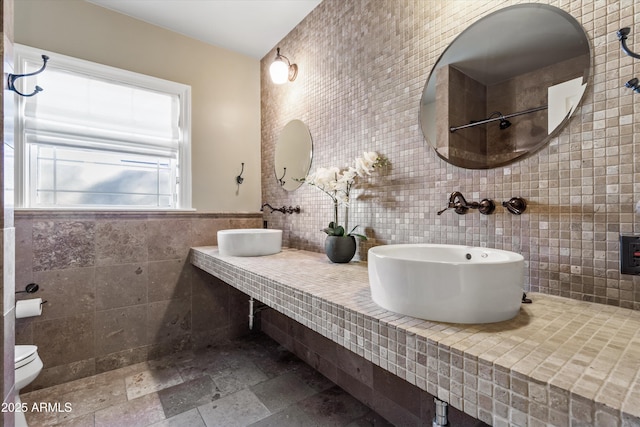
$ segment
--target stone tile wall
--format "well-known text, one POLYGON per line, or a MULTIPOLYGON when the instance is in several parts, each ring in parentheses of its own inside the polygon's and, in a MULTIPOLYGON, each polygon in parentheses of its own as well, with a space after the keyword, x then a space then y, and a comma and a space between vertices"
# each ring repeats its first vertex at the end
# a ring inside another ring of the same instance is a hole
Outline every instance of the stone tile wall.
POLYGON ((640 310, 640 278, 619 273, 619 234, 640 232, 640 223, 633 209, 640 198, 640 167, 638 95, 623 86, 626 81, 640 74, 640 62, 622 53, 615 31, 629 25, 633 34, 640 34, 640 3, 632 0, 542 0, 571 14, 584 27, 593 51, 592 77, 583 103, 567 126, 542 151, 509 166, 486 170, 466 170, 447 164, 426 144, 418 123, 419 99, 432 67, 449 43, 466 27, 491 12, 519 2, 510 0, 359 0, 355 1, 325 0, 278 44, 283 54, 300 67, 296 81, 278 86, 269 81, 268 67, 275 56, 275 49, 263 58, 261 65, 263 199, 274 205, 301 205, 302 214, 288 216, 265 214, 271 226, 283 229, 286 246, 321 252, 325 235, 320 231, 332 219, 330 198, 308 185, 290 193, 283 191, 275 180, 273 170, 274 147, 281 129, 292 119, 299 119, 308 124, 314 143, 313 167, 342 166, 365 151, 376 150, 390 159, 391 166, 356 189, 349 212, 349 226, 359 225, 370 238, 358 250, 362 258, 370 245, 421 242, 480 245, 521 252, 527 261, 526 286, 529 290, 640 310), (435 212, 445 207, 449 192, 461 190, 468 200, 491 198, 499 202, 521 195, 529 204, 526 214, 515 217, 500 207, 489 217, 473 212, 461 217, 450 211, 438 217, 435 212))
POLYGON ((45 367, 30 389, 36 389, 80 378, 153 358, 182 349, 205 346, 219 339, 235 337, 247 331, 248 299, 241 293, 189 264, 188 257, 190 246, 217 245, 216 233, 219 229, 261 227, 261 214, 134 213, 128 212, 57 212, 17 211, 16 216, 16 287, 21 290, 30 282, 39 283, 40 291, 35 294, 19 294, 18 299, 40 297, 46 300, 42 316, 16 320, 16 343, 21 344, 36 344, 45 367))
MULTIPOLYGON (((260 324, 261 330, 353 396, 394 424, 400 426, 417 426, 430 425, 434 418, 434 396, 401 378, 388 372, 357 354, 341 346, 311 329, 272 309, 260 312, 260 324)), ((461 427, 479 427, 488 425, 452 407, 448 407, 449 425, 461 427)))

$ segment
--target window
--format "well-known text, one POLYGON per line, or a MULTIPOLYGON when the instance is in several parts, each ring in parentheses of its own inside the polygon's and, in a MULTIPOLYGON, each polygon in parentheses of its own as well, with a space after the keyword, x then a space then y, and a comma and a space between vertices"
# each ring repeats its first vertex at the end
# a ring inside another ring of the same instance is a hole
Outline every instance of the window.
POLYGON ((16 73, 30 73, 42 67, 42 53, 50 57, 46 70, 35 76, 20 79, 15 83, 25 85, 19 89, 29 94, 36 84, 45 90, 32 97, 18 97, 16 133, 17 206, 36 208, 64 207, 121 208, 151 208, 174 209, 191 207, 190 152, 190 87, 180 84, 24 46, 16 46, 16 73))

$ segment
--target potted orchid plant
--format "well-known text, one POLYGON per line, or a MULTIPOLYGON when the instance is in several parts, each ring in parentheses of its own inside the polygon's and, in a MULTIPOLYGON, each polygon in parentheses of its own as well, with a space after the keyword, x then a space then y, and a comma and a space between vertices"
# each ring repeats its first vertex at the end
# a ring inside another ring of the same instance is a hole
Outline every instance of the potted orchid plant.
POLYGON ((325 241, 325 251, 330 260, 337 263, 349 262, 355 254, 356 248, 355 236, 366 240, 366 235, 355 233, 357 225, 347 233, 348 221, 345 217, 345 226, 340 225, 338 219, 338 209, 340 205, 349 206, 350 200, 350 194, 358 179, 368 176, 376 169, 388 163, 386 159, 375 152, 365 152, 362 157, 356 158, 346 169, 342 170, 336 167, 320 168, 306 177, 302 181, 321 190, 331 198, 333 205, 333 219, 323 231, 328 235, 325 241))

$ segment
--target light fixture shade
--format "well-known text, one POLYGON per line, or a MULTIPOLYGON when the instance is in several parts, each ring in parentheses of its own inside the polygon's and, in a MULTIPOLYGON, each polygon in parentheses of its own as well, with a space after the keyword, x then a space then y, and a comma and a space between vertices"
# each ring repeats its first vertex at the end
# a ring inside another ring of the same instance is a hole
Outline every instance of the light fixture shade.
POLYGON ((289 66, 286 62, 281 59, 276 59, 270 66, 270 75, 273 83, 278 84, 283 84, 287 82, 289 75, 289 66))

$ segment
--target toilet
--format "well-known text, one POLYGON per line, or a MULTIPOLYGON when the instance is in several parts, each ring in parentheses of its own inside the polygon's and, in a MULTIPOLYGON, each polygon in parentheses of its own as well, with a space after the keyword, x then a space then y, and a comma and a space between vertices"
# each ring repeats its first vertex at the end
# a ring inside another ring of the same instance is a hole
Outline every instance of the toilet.
MULTIPOLYGON (((38 348, 34 345, 15 345, 15 391, 16 395, 15 402, 17 407, 21 407, 21 402, 19 394, 21 390, 33 381, 39 374, 43 368, 43 363, 37 352, 38 348)), ((15 427, 28 427, 25 416, 23 412, 15 411, 15 427)))

